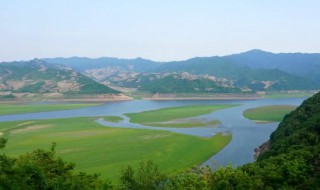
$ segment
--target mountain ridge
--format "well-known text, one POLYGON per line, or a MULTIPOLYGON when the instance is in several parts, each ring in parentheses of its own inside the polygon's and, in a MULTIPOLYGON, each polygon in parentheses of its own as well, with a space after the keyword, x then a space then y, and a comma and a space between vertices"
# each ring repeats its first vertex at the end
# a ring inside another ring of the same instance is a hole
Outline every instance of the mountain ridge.
MULTIPOLYGON (((139 91, 148 91, 156 93, 164 92, 169 93, 183 92, 196 93, 220 92, 224 89, 222 92, 246 92, 269 91, 296 90, 316 90, 320 89, 320 54, 290 53, 273 53, 257 49, 253 49, 242 53, 223 56, 201 57, 196 57, 181 61, 162 62, 158 62, 138 57, 134 59, 122 59, 109 57, 91 58, 84 57, 54 58, 50 58, 40 59, 51 65, 70 68, 98 82, 109 86, 129 88, 134 88, 139 91), (193 75, 200 80, 182 79, 183 74, 193 75), (225 81, 223 84, 213 80, 201 79, 202 76, 213 78, 225 81), (181 84, 185 84, 185 89, 181 89, 181 84), (161 88, 152 87, 155 85, 161 85, 161 88), (168 76, 170 75, 175 76, 165 78, 160 76, 168 76), (164 86, 169 86, 170 88, 162 88, 164 86), (228 84, 226 88, 225 84, 228 84)), ((12 62, 17 64, 20 62, 12 62)))
POLYGON ((108 87, 98 83, 91 79, 63 65, 49 64, 39 59, 34 59, 30 61, 18 62, 10 62, 0 63, 0 91, 8 92, 21 93, 65 93, 70 94, 74 93, 81 94, 104 94, 113 93, 117 94, 119 92, 108 87))

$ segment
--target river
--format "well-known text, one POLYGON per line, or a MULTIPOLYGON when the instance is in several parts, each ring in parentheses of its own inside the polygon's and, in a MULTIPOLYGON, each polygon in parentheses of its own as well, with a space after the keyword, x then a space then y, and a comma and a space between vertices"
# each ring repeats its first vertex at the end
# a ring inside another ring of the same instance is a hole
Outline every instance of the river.
POLYGON ((92 117, 113 115, 122 117, 125 119, 118 123, 107 122, 100 119, 95 121, 104 126, 130 128, 139 128, 157 130, 165 130, 190 135, 205 137, 209 137, 218 132, 227 132, 232 134, 232 141, 220 151, 205 162, 204 164, 211 166, 232 164, 234 166, 242 165, 249 162, 253 162, 254 149, 266 141, 267 141, 270 135, 277 127, 279 123, 259 124, 244 118, 242 114, 244 110, 251 108, 268 105, 300 105, 305 98, 282 98, 280 99, 269 99, 247 100, 190 100, 168 101, 159 101, 139 100, 119 102, 110 102, 97 106, 78 109, 35 113, 7 115, 0 116, 0 121, 36 120, 45 119, 80 117, 92 117), (222 124, 218 127, 182 128, 165 128, 144 126, 142 125, 130 123, 129 119, 122 114, 131 113, 170 107, 193 105, 207 105, 209 104, 240 104, 240 106, 219 110, 209 114, 200 116, 198 118, 213 120, 220 120, 222 124))

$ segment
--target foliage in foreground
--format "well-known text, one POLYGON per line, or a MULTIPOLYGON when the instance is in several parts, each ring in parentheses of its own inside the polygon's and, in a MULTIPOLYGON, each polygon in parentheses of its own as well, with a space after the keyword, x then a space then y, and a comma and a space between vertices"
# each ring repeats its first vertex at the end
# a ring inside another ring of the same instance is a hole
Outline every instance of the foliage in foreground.
MULTIPOLYGON (((0 155, 0 189, 12 190, 45 189, 73 189, 77 190, 98 189, 106 189, 111 188, 107 181, 102 181, 97 174, 91 175, 81 172, 76 174, 74 171, 75 164, 66 162, 55 156, 55 144, 52 145, 51 151, 47 151, 39 149, 32 152, 21 155, 16 158, 9 157, 5 155, 0 155)), ((4 148, 6 140, 0 137, 0 148, 4 148)))

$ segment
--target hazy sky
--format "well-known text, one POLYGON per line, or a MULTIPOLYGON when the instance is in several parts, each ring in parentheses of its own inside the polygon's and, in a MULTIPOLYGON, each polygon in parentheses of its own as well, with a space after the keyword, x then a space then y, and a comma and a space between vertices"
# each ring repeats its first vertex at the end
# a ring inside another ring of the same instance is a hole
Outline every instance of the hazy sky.
POLYGON ((274 52, 320 52, 320 0, 169 0, 0 0, 0 61, 24 60, 48 57, 66 57, 75 56, 98 57, 103 56, 125 58, 141 57, 159 61, 180 60, 198 56, 224 55, 246 51, 252 49, 261 49, 274 52))

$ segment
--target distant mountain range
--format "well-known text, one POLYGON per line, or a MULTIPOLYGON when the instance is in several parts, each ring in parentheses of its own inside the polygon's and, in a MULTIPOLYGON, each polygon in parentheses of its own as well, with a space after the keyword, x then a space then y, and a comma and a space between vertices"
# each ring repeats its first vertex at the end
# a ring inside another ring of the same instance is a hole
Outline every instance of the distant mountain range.
POLYGON ((122 59, 106 57, 99 58, 93 59, 94 58, 78 57, 73 57, 69 58, 51 58, 41 59, 49 63, 60 64, 73 68, 75 70, 82 72, 93 69, 96 69, 111 68, 123 71, 146 72, 147 72, 153 69, 162 64, 163 63, 155 62, 153 61, 140 58, 132 59, 122 59))
POLYGON ((308 78, 314 81, 319 84, 320 82, 320 53, 307 54, 305 53, 280 53, 276 54, 259 50, 251 50, 243 53, 226 56, 224 58, 229 61, 237 64, 247 66, 251 68, 279 69, 280 70, 291 74, 300 76, 308 78))
POLYGON ((18 92, 41 93, 56 92, 68 94, 99 94, 120 93, 107 86, 132 88, 138 91, 157 93, 254 93, 258 91, 303 90, 315 90, 320 89, 320 54, 286 53, 282 53, 276 54, 259 50, 252 50, 247 52, 225 56, 202 57, 198 57, 183 61, 163 62, 157 62, 140 58, 132 59, 122 59, 105 57, 96 59, 76 57, 66 58, 49 58, 40 60, 36 59, 30 61, 16 62, 0 63, 0 91, 5 92, 18 92))
POLYGON ((0 91, 5 92, 9 91, 15 93, 50 93, 79 94, 98 94, 115 93, 119 93, 119 92, 99 83, 88 77, 80 73, 73 71, 72 69, 62 65, 53 64, 49 64, 43 61, 38 59, 34 59, 34 60, 22 62, 18 62, 0 63, 0 91))
POLYGON ((163 92, 174 92, 181 88, 182 83, 186 84, 189 86, 194 86, 194 90, 187 89, 179 91, 190 92, 227 92, 239 89, 243 92, 267 91, 282 90, 306 90, 319 89, 320 83, 320 54, 286 53, 282 53, 276 54, 259 50, 252 50, 247 52, 225 56, 202 57, 198 57, 183 61, 165 62, 158 62, 147 60, 141 58, 133 59, 102 58, 94 59, 74 57, 72 58, 61 58, 43 59, 49 63, 61 64, 72 68, 92 78, 97 81, 112 85, 127 87, 135 87, 139 90, 147 90, 155 93, 155 90, 150 90, 150 86, 157 85, 158 91, 163 92), (199 80, 203 74, 208 76, 206 77, 227 81, 230 85, 226 87, 217 85, 214 80, 211 85, 205 80, 199 80), (183 72, 192 75, 197 75, 199 79, 185 79, 183 81, 178 77, 172 78, 168 77, 164 78, 159 76, 174 74, 180 76, 183 72), (164 88, 163 85, 167 85, 166 90, 159 90, 164 88), (212 89, 207 91, 198 89, 212 89), (148 75, 150 80, 146 79, 148 75), (218 87, 223 87, 222 90, 218 87))

